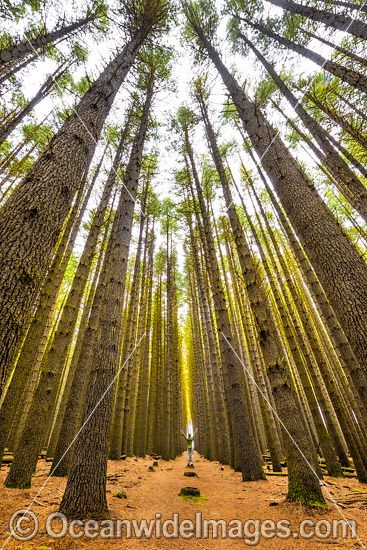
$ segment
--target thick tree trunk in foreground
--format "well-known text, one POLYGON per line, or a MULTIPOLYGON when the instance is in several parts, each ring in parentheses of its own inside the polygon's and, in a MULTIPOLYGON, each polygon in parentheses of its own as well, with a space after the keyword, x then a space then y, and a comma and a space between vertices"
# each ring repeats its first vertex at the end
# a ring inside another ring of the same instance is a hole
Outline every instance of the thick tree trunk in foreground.
POLYGON ((20 354, 17 360, 14 373, 0 410, 0 456, 2 457, 11 426, 12 418, 15 413, 16 407, 23 390, 32 371, 38 369, 46 344, 58 294, 73 248, 95 179, 91 184, 80 209, 80 203, 84 193, 87 174, 85 175, 67 223, 60 243, 40 293, 39 303, 21 348, 20 354))
POLYGON ((2 208, 0 216, 0 302, 2 313, 0 324, 0 380, 2 380, 8 366, 13 360, 13 354, 44 276, 75 193, 79 185, 88 160, 95 149, 105 120, 120 86, 132 65, 146 34, 138 32, 107 67, 84 96, 73 114, 68 118, 59 132, 55 135, 50 144, 2 208))
POLYGON ((283 143, 280 137, 268 123, 258 108, 249 100, 233 77, 222 63, 217 53, 203 34, 201 29, 195 29, 222 77, 229 91, 240 117, 256 151, 262 160, 263 165, 310 259, 312 264, 356 356, 364 369, 367 362, 367 266, 349 238, 322 200, 312 184, 283 143))
POLYGON ((28 418, 14 456, 12 467, 6 481, 6 487, 21 487, 30 486, 32 473, 40 450, 47 426, 47 421, 51 415, 53 399, 56 399, 56 394, 62 374, 65 361, 68 356, 74 333, 83 296, 92 264, 98 240, 103 223, 106 210, 113 188, 113 180, 106 183, 102 198, 98 206, 75 274, 71 288, 62 311, 61 317, 51 344, 41 360, 41 376, 30 409, 28 418))
POLYGON ((99 324, 100 330, 98 340, 94 348, 92 369, 89 382, 83 420, 84 426, 76 442, 73 463, 64 495, 59 510, 68 516, 101 518, 108 515, 106 495, 107 467, 109 436, 112 417, 114 389, 120 354, 123 297, 134 210, 145 138, 148 125, 148 118, 153 92, 152 86, 148 91, 139 130, 134 144, 124 178, 124 184, 109 243, 102 275, 106 281, 107 287, 99 324))

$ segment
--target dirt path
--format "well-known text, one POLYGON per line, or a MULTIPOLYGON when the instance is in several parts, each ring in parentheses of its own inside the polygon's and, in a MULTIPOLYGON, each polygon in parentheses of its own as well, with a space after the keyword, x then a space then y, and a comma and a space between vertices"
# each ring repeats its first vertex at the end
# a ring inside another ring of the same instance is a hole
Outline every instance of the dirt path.
MULTIPOLYGON (((232 535, 239 535, 238 526, 236 531, 227 523, 235 519, 245 522, 251 520, 290 521, 292 532, 298 532, 301 520, 308 519, 315 523, 321 520, 343 519, 341 515, 331 502, 327 511, 307 511, 304 507, 284 502, 287 489, 287 477, 269 477, 267 482, 242 483, 240 474, 215 462, 209 462, 195 454, 195 468, 198 478, 187 478, 183 476, 186 462, 184 455, 170 462, 160 461, 154 472, 147 471, 154 461, 150 458, 109 462, 108 498, 111 517, 116 528, 116 520, 147 520, 156 519, 156 514, 161 514, 161 523, 179 513, 179 520, 198 520, 197 513, 202 512, 202 537, 204 520, 225 520, 232 535), (178 496, 180 488, 188 485, 197 487, 208 500, 203 503, 183 502, 178 496), (119 499, 113 496, 122 489, 127 492, 127 500, 119 499)), ((51 478, 38 496, 32 508, 40 522, 39 535, 27 542, 20 542, 10 538, 5 547, 10 550, 60 550, 92 548, 99 549, 136 549, 140 548, 169 550, 242 548, 254 546, 271 550, 298 549, 323 550, 327 548, 348 550, 360 547, 357 541, 350 538, 346 540, 321 539, 313 538, 305 540, 292 536, 287 540, 282 540, 276 535, 270 539, 261 538, 256 545, 256 535, 245 533, 247 544, 241 539, 222 539, 219 527, 219 539, 213 539, 210 528, 210 539, 196 538, 187 541, 181 537, 177 539, 156 538, 154 531, 151 540, 144 538, 126 540, 124 528, 122 539, 108 540, 99 538, 74 540, 70 535, 58 540, 51 538, 45 531, 46 516, 57 510, 66 482, 63 478, 51 478)), ((1 531, 0 550, 7 538, 9 517, 18 509, 27 507, 45 482, 50 465, 40 460, 32 489, 23 491, 3 488, 3 482, 8 468, 2 468, 0 484, 0 525, 1 531)), ((352 489, 367 491, 367 486, 359 484, 356 479, 333 480, 326 478, 329 482, 334 481, 338 486, 327 483, 324 489, 334 498, 356 493, 352 489)), ((366 510, 360 503, 342 510, 346 517, 358 523, 358 535, 366 546, 367 529, 366 510)), ((273 532, 274 528, 270 525, 267 532, 273 532)), ((306 530, 313 530, 314 526, 307 526, 306 530)), ((251 532, 255 525, 248 525, 251 532)))

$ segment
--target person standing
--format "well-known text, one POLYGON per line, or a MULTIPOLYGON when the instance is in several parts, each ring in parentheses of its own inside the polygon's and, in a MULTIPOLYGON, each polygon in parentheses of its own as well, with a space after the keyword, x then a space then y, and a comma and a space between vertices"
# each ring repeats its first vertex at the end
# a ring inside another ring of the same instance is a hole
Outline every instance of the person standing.
POLYGON ((189 433, 187 437, 184 432, 181 429, 180 432, 185 438, 187 443, 187 467, 193 467, 194 465, 194 458, 193 441, 196 434, 198 430, 198 428, 197 427, 192 437, 190 433, 189 433))

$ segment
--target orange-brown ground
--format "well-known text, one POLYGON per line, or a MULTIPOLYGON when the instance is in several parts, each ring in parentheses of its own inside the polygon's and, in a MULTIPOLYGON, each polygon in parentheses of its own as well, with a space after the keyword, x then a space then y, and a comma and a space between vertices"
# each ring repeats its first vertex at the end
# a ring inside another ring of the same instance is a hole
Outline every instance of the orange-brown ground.
MULTIPOLYGON (((195 512, 202 512, 203 518, 210 519, 271 520, 289 519, 292 523, 292 529, 296 530, 303 519, 309 518, 315 521, 322 519, 338 519, 342 517, 333 504, 329 501, 327 510, 321 511, 308 510, 301 506, 285 502, 287 487, 287 477, 269 477, 267 481, 242 483, 240 474, 234 472, 228 467, 200 458, 195 452, 195 470, 199 477, 190 479, 183 476, 185 469, 185 455, 169 462, 160 461, 154 472, 147 471, 154 461, 150 457, 138 460, 129 457, 126 461, 110 461, 108 467, 108 501, 112 519, 151 519, 158 513, 162 514, 162 520, 171 518, 174 513, 179 513, 180 519, 195 519, 195 512), (178 496, 179 489, 188 485, 197 487, 208 500, 203 504, 181 501, 178 496), (123 489, 127 494, 127 500, 118 499, 113 495, 123 489)), ((40 460, 31 490, 4 489, 3 482, 8 470, 3 466, 1 471, 0 490, 0 550, 6 541, 6 548, 10 550, 46 550, 91 549, 136 549, 140 548, 169 550, 247 548, 243 540, 218 539, 200 540, 195 539, 187 540, 144 539, 116 540, 87 539, 74 540, 68 535, 60 540, 54 540, 45 531, 45 518, 52 512, 57 511, 66 482, 64 478, 51 478, 38 496, 32 508, 39 518, 41 531, 32 541, 19 542, 11 538, 7 542, 9 518, 15 510, 28 506, 46 480, 50 464, 40 460)), ((323 550, 328 547, 337 550, 347 550, 361 547, 357 540, 322 540, 318 539, 304 540, 293 538, 282 540, 276 537, 269 540, 261 539, 256 548, 272 550, 297 549, 323 550)), ((336 479, 326 478, 326 482, 335 481, 337 486, 327 483, 323 490, 327 490, 333 498, 354 494, 352 488, 367 491, 367 486, 359 484, 356 479, 336 479)), ((366 507, 358 503, 343 509, 345 516, 356 521, 358 525, 358 536, 366 546, 367 530, 366 507)))

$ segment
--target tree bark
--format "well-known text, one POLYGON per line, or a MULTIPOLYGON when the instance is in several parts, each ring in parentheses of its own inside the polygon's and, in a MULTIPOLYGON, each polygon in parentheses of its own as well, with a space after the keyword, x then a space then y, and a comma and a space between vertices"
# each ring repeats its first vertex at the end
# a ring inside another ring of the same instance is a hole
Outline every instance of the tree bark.
POLYGON ((358 38, 367 39, 367 25, 361 21, 356 20, 349 16, 341 14, 337 14, 306 5, 301 5, 289 0, 266 0, 270 3, 283 8, 291 13, 300 15, 314 21, 323 23, 326 26, 340 31, 344 31, 358 38))
POLYGON ((2 380, 8 366, 13 360, 13 356, 16 345, 46 271, 60 232, 85 169, 87 160, 95 149, 105 120, 120 86, 124 80, 146 36, 146 30, 137 33, 107 67, 84 96, 73 114, 68 118, 59 132, 55 135, 50 144, 2 208, 0 216, 0 300, 2 311, 0 326, 0 380, 2 380))
POLYGON ((266 120, 261 112, 249 99, 223 64, 218 55, 199 27, 194 28, 225 83, 243 123, 270 179, 306 251, 332 306, 357 358, 363 366, 367 364, 367 344, 366 339, 367 317, 367 266, 356 250, 352 242, 323 202, 312 184, 285 146, 280 137, 266 120))
POLYGON ((153 92, 153 81, 151 81, 144 106, 139 130, 134 143, 124 178, 124 185, 114 222, 102 276, 106 278, 108 291, 105 296, 99 324, 100 328, 98 340, 94 348, 92 368, 88 388, 83 420, 83 428, 76 442, 72 468, 69 476, 67 486, 59 510, 68 516, 101 518, 108 515, 106 495, 107 467, 109 435, 113 409, 113 388, 115 384, 120 354, 123 294, 126 276, 127 264, 137 189, 150 108, 153 92))

